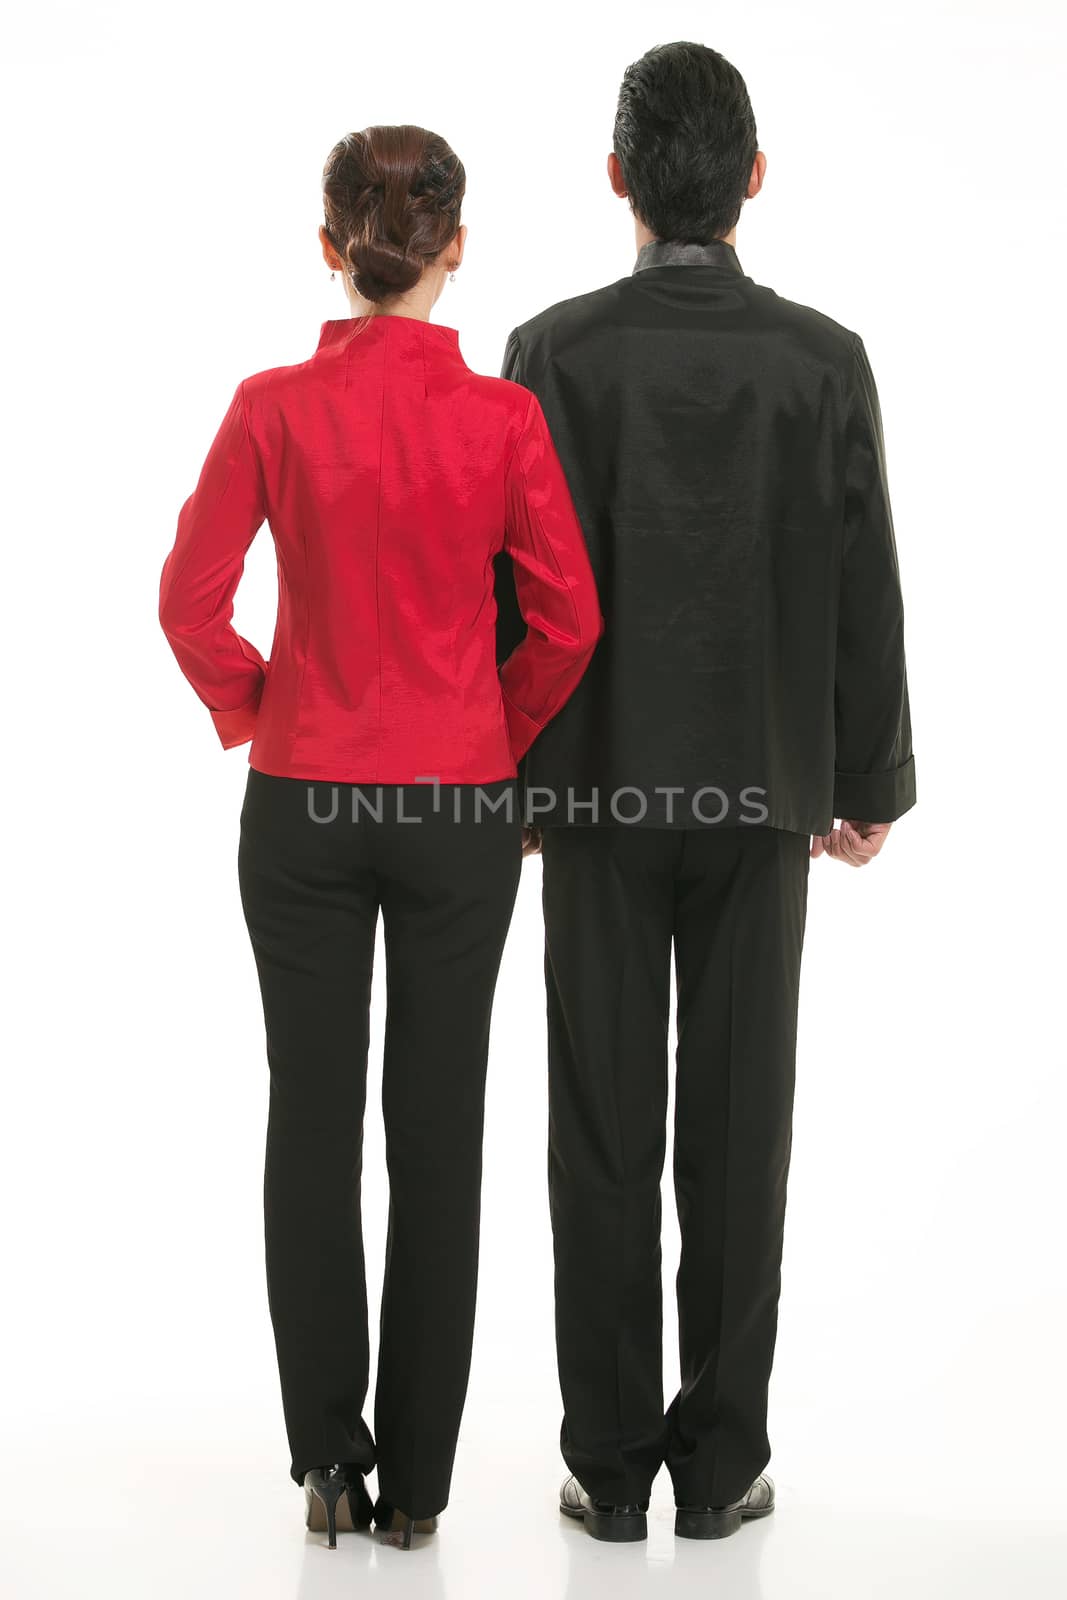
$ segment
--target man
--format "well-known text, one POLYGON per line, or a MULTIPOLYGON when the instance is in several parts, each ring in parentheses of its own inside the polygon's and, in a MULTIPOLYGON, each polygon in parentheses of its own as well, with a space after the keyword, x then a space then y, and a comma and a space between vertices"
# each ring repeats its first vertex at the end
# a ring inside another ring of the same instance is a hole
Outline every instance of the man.
MULTIPOLYGON (((825 316, 755 284, 737 259, 735 230, 743 202, 759 194, 766 166, 743 78, 714 50, 683 42, 652 50, 623 77, 608 171, 613 190, 633 209, 638 255, 632 272, 610 286, 552 307, 510 335, 503 373, 537 393, 564 464, 596 572, 607 629, 584 681, 526 758, 527 819, 542 828, 550 1071, 550 1178, 566 1479, 560 1505, 600 1539, 644 1538, 650 1485, 663 1462, 673 1478, 679 1535, 718 1538, 773 1509, 766 1412, 776 1330, 794 1082, 798 987, 810 857, 866 864, 915 798, 901 597, 877 392, 861 337, 825 316), (663 1408, 660 1189, 666 1142, 668 1004, 672 945, 678 982, 674 1177, 682 1243, 677 1292, 682 1387, 663 1408)), ((515 614, 504 571, 499 585, 502 656, 515 614)))

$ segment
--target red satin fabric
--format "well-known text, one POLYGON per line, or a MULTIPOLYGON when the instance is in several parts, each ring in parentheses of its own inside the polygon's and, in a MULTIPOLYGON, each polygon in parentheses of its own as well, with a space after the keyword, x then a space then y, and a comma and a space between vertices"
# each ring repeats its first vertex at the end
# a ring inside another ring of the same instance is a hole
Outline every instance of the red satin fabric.
POLYGON ((239 383, 192 492, 179 513, 176 540, 160 575, 159 618, 183 672, 209 710, 224 748, 251 742, 249 765, 269 774, 351 782, 486 782, 515 775, 517 761, 578 684, 603 625, 584 539, 538 400, 517 384, 473 374, 461 356, 455 330, 406 317, 324 321, 315 353, 303 363, 262 372, 239 383), (268 662, 232 625, 233 601, 248 546, 268 519, 278 557, 278 620, 268 662), (527 635, 497 674, 493 557, 503 548, 511 553, 527 635))

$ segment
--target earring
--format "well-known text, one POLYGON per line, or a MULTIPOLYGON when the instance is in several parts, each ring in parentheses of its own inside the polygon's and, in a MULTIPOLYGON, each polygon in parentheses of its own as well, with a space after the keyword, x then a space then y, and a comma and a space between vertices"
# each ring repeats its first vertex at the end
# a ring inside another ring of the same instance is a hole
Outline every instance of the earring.
POLYGON ((331 281, 335 280, 336 275, 335 271, 332 270, 330 275, 331 281))
POLYGON ((456 281, 456 271, 452 270, 449 275, 449 282, 454 284, 456 281))

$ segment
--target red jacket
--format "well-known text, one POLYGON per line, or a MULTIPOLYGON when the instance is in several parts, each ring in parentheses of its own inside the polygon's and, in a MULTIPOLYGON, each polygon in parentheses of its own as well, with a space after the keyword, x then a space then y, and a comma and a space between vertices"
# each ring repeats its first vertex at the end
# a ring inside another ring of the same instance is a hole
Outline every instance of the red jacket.
POLYGON ((248 763, 263 773, 349 782, 487 782, 515 775, 517 761, 578 684, 603 626, 584 538, 538 400, 518 384, 474 374, 462 359, 455 330, 405 317, 324 321, 315 353, 303 363, 264 371, 239 383, 192 493, 179 513, 176 540, 160 575, 159 618, 180 666, 211 715, 224 748, 252 741, 248 763), (279 587, 277 620, 269 662, 232 627, 233 600, 248 546, 266 518, 275 542, 279 587), (511 553, 527 634, 497 673, 493 557, 503 548, 511 553))

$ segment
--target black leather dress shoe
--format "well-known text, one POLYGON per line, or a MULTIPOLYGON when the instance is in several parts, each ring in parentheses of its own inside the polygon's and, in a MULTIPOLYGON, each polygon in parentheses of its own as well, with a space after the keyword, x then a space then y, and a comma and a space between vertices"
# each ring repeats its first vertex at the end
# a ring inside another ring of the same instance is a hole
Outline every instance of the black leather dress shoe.
POLYGON ((744 1497, 725 1506, 695 1505, 678 1505, 676 1512, 675 1532, 679 1536, 698 1539, 712 1539, 725 1537, 734 1533, 741 1527, 742 1521, 767 1516, 774 1510, 775 1498, 773 1481, 762 1473, 750 1487, 744 1497))
POLYGON ((576 1478, 572 1475, 562 1483, 559 1498, 559 1510, 570 1517, 583 1520, 585 1529, 593 1538, 614 1542, 626 1542, 642 1540, 647 1537, 647 1518, 648 1501, 628 1504, 615 1504, 595 1499, 586 1493, 576 1478))

